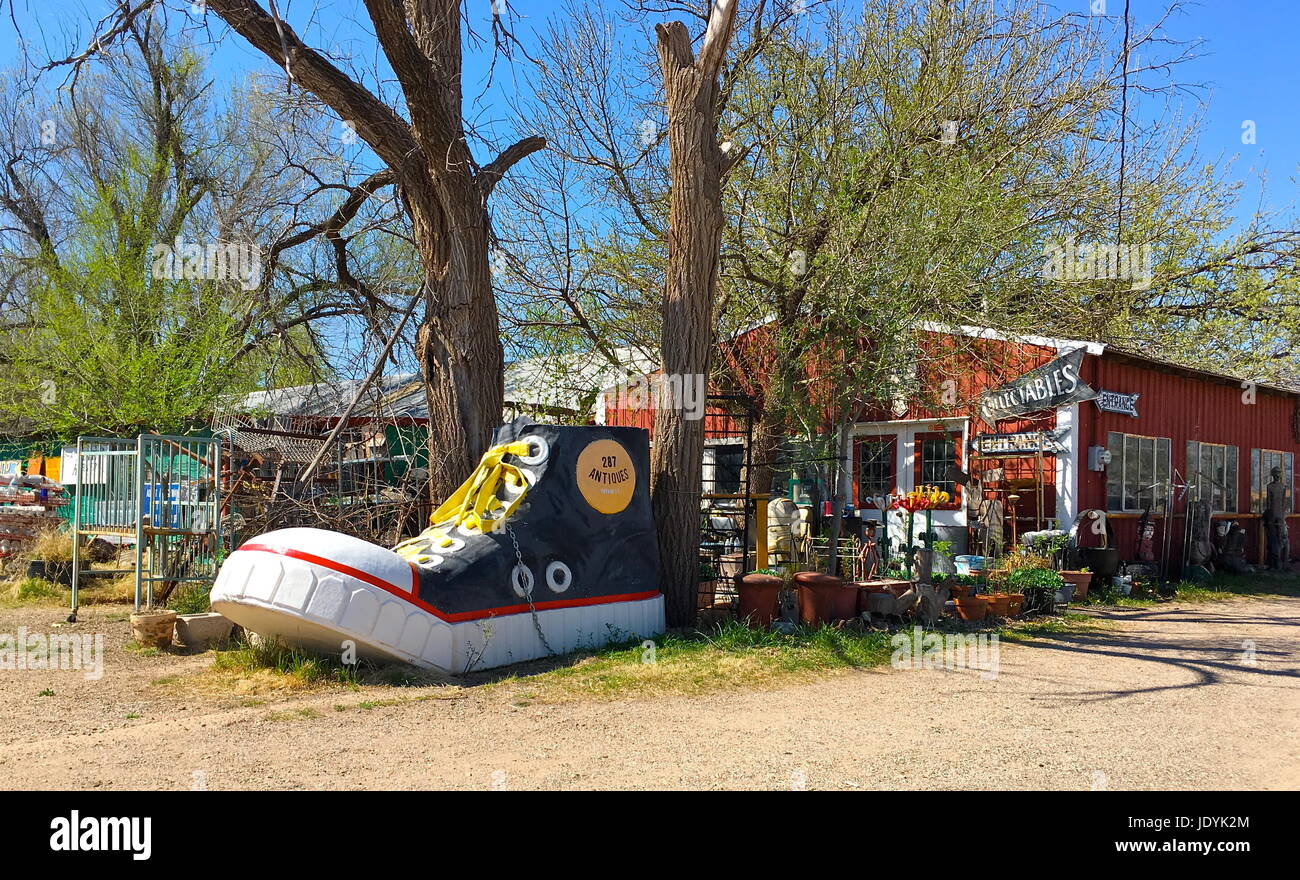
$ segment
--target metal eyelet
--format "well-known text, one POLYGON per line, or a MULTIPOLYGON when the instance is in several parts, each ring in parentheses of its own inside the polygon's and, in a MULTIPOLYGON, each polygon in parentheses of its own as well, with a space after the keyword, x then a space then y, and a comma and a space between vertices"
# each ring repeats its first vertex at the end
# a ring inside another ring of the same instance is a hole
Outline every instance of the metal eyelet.
POLYGON ((561 593, 567 590, 572 585, 573 576, 569 567, 561 561, 556 560, 548 564, 546 571, 546 579, 548 587, 554 592, 561 593))
POLYGON ((519 598, 528 598, 532 592, 534 581, 533 574, 527 567, 520 564, 516 564, 512 571, 511 578, 513 590, 519 598))
POLYGON ((464 548, 465 544, 464 540, 447 534, 448 539, 451 543, 444 546, 439 545, 436 549, 441 552, 450 553, 454 553, 464 548))
POLYGON ((520 462, 524 464, 534 466, 543 463, 547 458, 549 454, 549 445, 545 439, 539 435, 532 435, 520 439, 529 443, 533 447, 535 451, 528 455, 518 456, 520 462))

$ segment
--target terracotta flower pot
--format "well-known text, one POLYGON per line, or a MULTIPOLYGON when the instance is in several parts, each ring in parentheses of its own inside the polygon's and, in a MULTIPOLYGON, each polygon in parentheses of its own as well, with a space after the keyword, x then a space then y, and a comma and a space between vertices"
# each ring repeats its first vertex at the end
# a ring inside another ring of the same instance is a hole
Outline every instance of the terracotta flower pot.
POLYGON ((1009 607, 1008 616, 1018 616, 1021 612, 1025 598, 1023 594, 1017 593, 1013 594, 1009 594, 1009 607))
POLYGON ((1005 617, 1009 615, 1010 600, 1010 596, 1006 594, 997 593, 999 594, 991 594, 986 597, 988 604, 988 613, 993 616, 1000 617, 1005 617))
POLYGON ((800 618, 804 624, 812 626, 822 625, 830 621, 834 615, 837 597, 843 592, 843 582, 840 578, 816 572, 798 572, 794 577, 799 599, 800 618))
POLYGON ((702 610, 713 607, 716 601, 717 586, 718 580, 703 580, 698 582, 697 593, 697 607, 702 610))
POLYGON ((1091 572, 1073 571, 1064 570, 1059 572, 1066 584, 1074 586, 1073 595, 1074 599, 1080 599, 1086 597, 1091 580, 1093 576, 1091 572))
POLYGON ((965 598, 970 596, 971 587, 968 585, 962 585, 954 584, 949 586, 950 593, 950 597, 954 599, 961 598, 965 598))
POLYGON ((169 610, 153 610, 131 613, 130 620, 134 640, 140 645, 148 647, 166 648, 171 645, 177 612, 169 610))
POLYGON ((869 612, 870 596, 887 593, 890 592, 885 584, 873 581, 859 581, 854 584, 858 587, 856 615, 869 612))
POLYGON ((751 626, 766 629, 777 616, 779 595, 783 582, 782 578, 771 575, 758 573, 738 575, 735 579, 739 600, 739 618, 751 626))
POLYGON ((957 616, 964 621, 979 621, 984 620, 988 612, 988 601, 983 597, 976 596, 954 599, 954 605, 957 616))
POLYGON ((837 620, 849 620, 858 616, 859 594, 859 589, 855 583, 847 582, 842 584, 835 594, 833 609, 833 617, 837 620))

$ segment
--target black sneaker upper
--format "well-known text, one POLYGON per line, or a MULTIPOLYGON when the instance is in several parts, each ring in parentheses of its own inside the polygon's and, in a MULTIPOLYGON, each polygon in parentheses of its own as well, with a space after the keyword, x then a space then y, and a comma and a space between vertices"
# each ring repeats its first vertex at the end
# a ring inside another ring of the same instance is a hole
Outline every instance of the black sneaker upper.
POLYGON ((523 416, 496 429, 494 445, 540 437, 547 447, 544 461, 530 465, 525 457, 509 455, 503 460, 532 473, 533 478, 521 504, 507 520, 508 529, 499 526, 491 532, 466 535, 454 529, 449 533, 464 544, 454 549, 431 547, 430 552, 443 560, 435 565, 418 565, 420 599, 446 614, 478 615, 495 608, 511 614, 530 600, 541 608, 550 603, 585 604, 581 601, 659 591, 659 557, 649 498, 649 444, 647 431, 635 428, 539 425, 523 416), (531 580, 516 571, 518 563, 511 531, 531 580))

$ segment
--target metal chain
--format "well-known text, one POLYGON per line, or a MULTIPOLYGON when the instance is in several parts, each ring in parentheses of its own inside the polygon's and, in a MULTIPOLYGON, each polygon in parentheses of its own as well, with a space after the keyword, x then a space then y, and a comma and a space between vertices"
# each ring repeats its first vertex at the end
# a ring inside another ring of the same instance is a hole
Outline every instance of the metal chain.
POLYGON ((549 644, 542 630, 536 608, 532 596, 534 583, 532 571, 524 564, 516 536, 512 527, 507 523, 505 527, 506 534, 510 537, 521 574, 521 581, 527 582, 524 591, 529 607, 533 623, 539 638, 547 653, 552 656, 556 653, 549 644))

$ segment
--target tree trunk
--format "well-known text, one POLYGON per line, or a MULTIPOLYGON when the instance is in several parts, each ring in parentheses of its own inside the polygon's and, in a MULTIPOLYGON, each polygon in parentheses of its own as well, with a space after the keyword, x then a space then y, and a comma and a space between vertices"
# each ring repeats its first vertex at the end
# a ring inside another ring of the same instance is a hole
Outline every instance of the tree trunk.
MULTIPOLYGON (((430 496, 436 504, 447 498, 469 474, 490 441, 493 429, 501 422, 503 407, 503 353, 489 267, 486 212, 476 225, 469 216, 436 239, 449 245, 447 268, 442 277, 426 269, 425 282, 428 293, 424 321, 417 332, 416 351, 423 375, 429 414, 429 452, 430 496)), ((433 244, 416 233, 422 252, 433 244)))
MULTIPOLYGON (((713 335, 712 323, 722 225, 721 181, 725 157, 717 141, 718 70, 734 25, 735 0, 720 0, 713 9, 698 61, 684 23, 675 21, 656 26, 657 48, 665 85, 671 182, 668 262, 663 300, 662 355, 663 379, 708 376, 713 335)), ((686 418, 684 408, 660 397, 656 410, 654 442, 651 457, 651 488, 660 547, 662 584, 669 626, 690 626, 696 614, 704 420, 686 418)))
MULTIPOLYGON (((518 161, 545 146, 543 138, 525 138, 504 150, 488 164, 478 168, 468 144, 462 116, 461 0, 364 0, 376 38, 402 89, 409 120, 302 41, 288 24, 253 0, 208 0, 208 6, 248 42, 285 69, 292 81, 332 108, 390 169, 411 219, 427 296, 424 319, 417 332, 416 352, 425 382, 430 424, 429 450, 430 492, 438 501, 448 497, 473 468, 503 414, 503 358, 495 300, 488 266, 489 230, 488 199, 497 182, 518 161)), ((348 271, 345 247, 336 247, 340 284, 361 287, 348 271)), ((331 232, 340 239, 341 226, 331 232)))
POLYGON ((786 487, 773 488, 773 482, 777 461, 781 451, 781 444, 785 437, 786 430, 783 418, 774 405, 768 405, 766 394, 754 428, 752 446, 752 471, 748 478, 751 493, 772 493, 773 497, 779 497, 785 494, 786 487))

